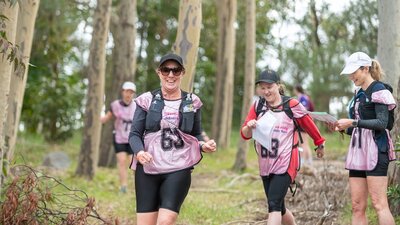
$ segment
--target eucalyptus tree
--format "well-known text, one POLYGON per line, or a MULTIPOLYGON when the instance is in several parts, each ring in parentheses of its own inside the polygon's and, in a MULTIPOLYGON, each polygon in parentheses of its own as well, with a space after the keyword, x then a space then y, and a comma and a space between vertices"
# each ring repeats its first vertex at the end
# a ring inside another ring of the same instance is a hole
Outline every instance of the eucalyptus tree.
POLYGON ((10 87, 10 92, 8 98, 8 111, 7 115, 5 139, 8 140, 8 150, 7 159, 10 160, 13 158, 14 149, 17 138, 17 135, 25 89, 28 73, 30 56, 35 22, 40 0, 19 1, 19 9, 17 25, 17 33, 15 43, 18 46, 22 56, 22 62, 25 66, 23 72, 14 69, 11 76, 10 87))
MULTIPOLYGON (((245 64, 244 65, 246 75, 244 79, 244 89, 242 106, 241 117, 241 123, 243 123, 247 114, 247 113, 253 102, 252 100, 254 95, 255 87, 255 75, 256 37, 256 4, 254 0, 246 0, 246 24, 245 28, 246 38, 245 64)), ((237 151, 235 162, 232 169, 239 171, 246 169, 246 158, 249 146, 249 142, 240 138, 238 142, 238 146, 237 151)))
POLYGON ((236 19, 237 1, 235 0, 223 0, 217 1, 218 31, 218 36, 217 68, 213 114, 212 123, 212 135, 218 144, 219 147, 224 148, 228 147, 230 141, 230 137, 232 125, 233 99, 234 78, 235 44, 236 41, 234 23, 236 19))
MULTIPOLYGON (((110 29, 113 39, 113 43, 112 54, 110 62, 107 66, 112 68, 106 71, 110 71, 106 78, 105 93, 105 103, 107 110, 109 109, 111 102, 120 97, 121 84, 122 85, 124 81, 135 81, 136 65, 136 55, 135 51, 136 43, 136 26, 137 17, 136 0, 119 0, 115 6, 111 16, 110 29)), ((113 149, 113 131, 114 127, 113 122, 109 122, 102 127, 101 142, 99 152, 99 157, 98 166, 115 166, 115 155, 113 149)))
POLYGON ((193 88, 198 51, 202 21, 202 9, 201 0, 181 0, 179 10, 179 23, 177 31, 177 35, 176 40, 172 48, 172 50, 181 56, 183 60, 185 68, 185 75, 182 80, 181 88, 186 91, 191 92, 193 88))
POLYGON ((0 51, 0 81, 1 79, 0 86, 0 170, 0 191, 1 191, 3 176, 3 171, 8 167, 2 164, 6 161, 8 152, 8 144, 5 138, 6 130, 5 123, 6 125, 7 116, 8 98, 10 87, 10 82, 12 74, 12 70, 13 66, 12 61, 10 63, 9 56, 11 54, 16 54, 15 48, 9 48, 8 45, 15 45, 17 26, 18 13, 19 11, 18 4, 13 5, 8 2, 4 1, 0 1, 0 51))
MULTIPOLYGON (((400 1, 388 0, 386 1, 379 1, 378 4, 379 25, 378 34, 378 58, 385 73, 384 81, 390 84, 394 89, 393 93, 398 104, 400 101, 399 93, 400 87, 400 47, 398 43, 400 43, 400 24, 396 22, 400 20, 400 1)), ((392 186, 393 189, 400 187, 400 168, 399 164, 394 162, 390 164, 388 173, 389 179, 388 184, 392 186)), ((399 142, 400 128, 400 107, 397 106, 395 124, 392 132, 395 142, 399 142)), ((400 204, 396 204, 397 199, 390 199, 390 204, 393 214, 398 215, 400 214, 400 204)))
POLYGON ((98 155, 98 151, 100 144, 101 128, 100 115, 101 109, 103 105, 104 87, 106 60, 106 54, 105 49, 109 30, 109 26, 111 14, 111 0, 98 0, 97 3, 96 9, 93 16, 93 28, 87 73, 89 82, 85 112, 83 135, 76 174, 89 179, 93 179, 97 165, 98 155))

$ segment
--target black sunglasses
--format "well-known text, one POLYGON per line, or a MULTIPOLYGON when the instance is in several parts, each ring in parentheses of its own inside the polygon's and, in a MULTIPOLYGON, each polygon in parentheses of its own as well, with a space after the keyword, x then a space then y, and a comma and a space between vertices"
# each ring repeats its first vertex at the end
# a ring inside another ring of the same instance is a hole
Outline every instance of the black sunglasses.
POLYGON ((159 72, 160 70, 163 76, 167 76, 172 72, 174 76, 179 76, 183 70, 183 68, 181 67, 170 68, 168 67, 161 67, 160 69, 159 67, 159 72))

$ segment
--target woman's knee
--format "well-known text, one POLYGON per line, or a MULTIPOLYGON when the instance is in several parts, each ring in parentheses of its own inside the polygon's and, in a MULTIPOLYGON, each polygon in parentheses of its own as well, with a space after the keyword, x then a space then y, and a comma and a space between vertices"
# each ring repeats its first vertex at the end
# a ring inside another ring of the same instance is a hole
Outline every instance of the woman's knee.
POLYGON ((366 210, 367 206, 367 203, 365 201, 353 200, 352 203, 352 212, 358 214, 364 214, 366 210))
POLYGON ((159 211, 159 213, 157 223, 159 225, 171 225, 175 224, 178 214, 176 212, 166 209, 161 208, 159 211))
POLYGON ((383 196, 379 198, 372 198, 371 196, 371 201, 374 208, 378 213, 380 211, 386 209, 390 206, 388 206, 387 197, 385 196, 383 196))

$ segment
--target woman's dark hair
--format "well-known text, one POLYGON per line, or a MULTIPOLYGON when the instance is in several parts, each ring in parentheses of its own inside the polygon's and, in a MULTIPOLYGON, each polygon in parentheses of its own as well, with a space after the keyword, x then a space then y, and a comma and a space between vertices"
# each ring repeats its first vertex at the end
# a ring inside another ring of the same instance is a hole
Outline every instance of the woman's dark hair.
POLYGON ((304 94, 304 90, 300 84, 296 84, 298 85, 295 85, 295 90, 298 92, 302 94, 304 94))

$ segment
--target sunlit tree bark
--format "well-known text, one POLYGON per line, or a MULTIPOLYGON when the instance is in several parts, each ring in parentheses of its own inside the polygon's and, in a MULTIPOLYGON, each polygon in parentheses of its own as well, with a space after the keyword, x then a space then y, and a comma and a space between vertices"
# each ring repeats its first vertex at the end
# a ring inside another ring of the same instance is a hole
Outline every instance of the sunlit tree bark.
MULTIPOLYGON (((111 85, 106 85, 106 110, 108 110, 112 101, 120 97, 120 93, 121 87, 124 81, 135 81, 136 61, 135 48, 136 32, 135 23, 137 18, 136 7, 136 0, 122 0, 118 4, 116 14, 112 15, 111 20, 110 30, 112 34, 114 42, 114 46, 112 56, 112 71, 108 79, 111 85)), ((98 166, 108 166, 106 167, 114 166, 116 162, 115 157, 115 153, 113 149, 113 121, 110 121, 104 125, 102 129, 99 159, 98 166)))
POLYGON ((8 99, 8 112, 6 124, 6 130, 5 137, 8 142, 8 152, 7 157, 10 161, 13 157, 14 149, 16 141, 22 106, 26 83, 28 74, 29 64, 35 21, 39 6, 40 0, 28 0, 20 2, 17 25, 17 34, 15 43, 17 44, 22 55, 23 64, 25 65, 24 73, 19 73, 19 71, 13 71, 10 83, 10 93, 8 99))
MULTIPOLYGON (((388 0, 384 1, 378 1, 378 14, 379 18, 378 41, 378 58, 385 73, 384 81, 390 84, 393 88, 395 97, 398 104, 400 101, 398 90, 400 90, 400 24, 396 21, 400 21, 400 2, 396 0, 388 0)), ((388 174, 389 180, 389 185, 400 185, 400 167, 395 162, 391 162, 389 168, 388 174)), ((400 129, 400 107, 398 106, 396 110, 396 118, 394 127, 392 131, 392 135, 397 142, 399 141, 400 129)), ((400 213, 400 205, 396 204, 393 200, 390 205, 391 207, 391 211, 398 216, 400 213)))
POLYGON ((200 38, 200 34, 202 21, 202 11, 201 0, 180 0, 179 17, 179 25, 177 31, 177 37, 175 43, 173 47, 173 51, 180 55, 183 59, 186 71, 181 84, 181 88, 186 91, 191 92, 193 87, 198 50, 200 38))
POLYGON ((217 5, 219 34, 218 40, 217 69, 216 88, 214 98, 214 103, 212 125, 212 137, 216 140, 219 147, 224 148, 228 147, 230 139, 232 121, 233 103, 234 70, 235 48, 235 33, 234 24, 236 17, 236 11, 237 5, 236 0, 218 0, 217 5))
MULTIPOLYGON (((256 4, 254 0, 247 0, 246 9, 246 44, 245 69, 243 102, 241 111, 241 124, 243 123, 248 112, 253 102, 254 91, 255 87, 255 64, 256 50, 255 46, 256 40, 256 4)), ((243 171, 246 167, 246 159, 249 146, 249 142, 244 140, 240 137, 238 144, 236 159, 234 164, 233 169, 237 171, 243 171)))
POLYGON ((105 70, 105 57, 106 59, 105 47, 109 31, 109 24, 111 12, 111 0, 98 0, 96 9, 94 13, 92 40, 90 46, 90 50, 88 70, 87 72, 89 81, 85 113, 83 135, 76 174, 91 179, 94 177, 98 158, 98 150, 100 145, 101 127, 100 116, 103 103, 104 90, 105 70))
POLYGON ((3 22, 0 21, 0 30, 6 34, 7 40, 0 38, 2 45, 0 46, 1 50, 5 50, 5 53, 0 53, 0 171, 0 192, 3 185, 2 181, 3 179, 3 166, 6 171, 8 166, 4 164, 8 151, 8 141, 5 137, 6 130, 5 123, 6 125, 7 115, 8 99, 10 87, 10 82, 12 74, 13 68, 13 64, 7 59, 10 53, 8 46, 10 46, 5 42, 15 43, 16 35, 17 23, 19 8, 18 4, 11 7, 8 2, 6 3, 0 1, 0 15, 4 16, 6 19, 2 20, 3 22))

